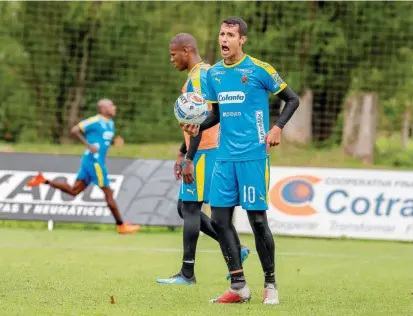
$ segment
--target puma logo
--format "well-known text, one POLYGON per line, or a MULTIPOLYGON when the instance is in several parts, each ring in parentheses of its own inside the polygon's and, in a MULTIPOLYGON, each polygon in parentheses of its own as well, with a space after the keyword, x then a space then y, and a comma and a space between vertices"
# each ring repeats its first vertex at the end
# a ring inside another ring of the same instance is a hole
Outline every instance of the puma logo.
POLYGON ((195 192, 195 189, 189 190, 191 189, 187 189, 187 192, 191 193, 193 196, 195 192))
POLYGON ((258 198, 263 201, 264 201, 264 198, 262 197, 258 198))
POLYGON ((221 83, 221 78, 214 78, 214 80, 215 80, 220 83, 221 83))

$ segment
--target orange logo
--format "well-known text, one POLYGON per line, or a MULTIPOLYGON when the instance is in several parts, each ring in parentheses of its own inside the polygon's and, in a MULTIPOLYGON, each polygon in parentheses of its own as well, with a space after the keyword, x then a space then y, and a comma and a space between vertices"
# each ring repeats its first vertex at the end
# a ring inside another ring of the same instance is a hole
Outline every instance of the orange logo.
POLYGON ((199 95, 195 93, 191 93, 189 97, 190 97, 191 101, 197 105, 201 105, 201 104, 205 103, 205 100, 199 95))
POLYGON ((314 196, 314 192, 313 185, 322 180, 314 176, 303 175, 292 176, 282 179, 273 186, 270 192, 270 200, 273 206, 279 211, 285 214, 295 216, 309 216, 318 213, 310 204, 314 196))

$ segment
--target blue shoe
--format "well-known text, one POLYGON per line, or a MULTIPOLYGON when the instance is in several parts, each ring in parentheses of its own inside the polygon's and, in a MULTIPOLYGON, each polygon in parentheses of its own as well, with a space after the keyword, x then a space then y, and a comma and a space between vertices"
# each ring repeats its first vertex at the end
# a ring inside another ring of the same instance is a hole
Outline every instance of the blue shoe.
MULTIPOLYGON (((241 263, 245 263, 244 262, 248 257, 250 253, 250 249, 245 246, 241 246, 241 263)), ((230 273, 228 273, 226 277, 227 280, 231 279, 230 278, 230 273)))
POLYGON ((190 277, 192 278, 187 278, 183 275, 180 273, 177 274, 169 278, 163 279, 157 279, 156 282, 162 284, 174 284, 187 285, 196 284, 196 281, 195 276, 190 277))

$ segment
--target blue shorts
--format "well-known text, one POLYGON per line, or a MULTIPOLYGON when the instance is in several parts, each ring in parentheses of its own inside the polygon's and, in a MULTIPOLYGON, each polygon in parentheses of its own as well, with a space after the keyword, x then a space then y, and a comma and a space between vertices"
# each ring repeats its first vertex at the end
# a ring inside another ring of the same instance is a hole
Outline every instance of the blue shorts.
POLYGON ((193 161, 194 165, 194 177, 195 181, 191 184, 186 184, 182 181, 179 193, 178 199, 185 201, 197 201, 207 203, 209 203, 210 189, 211 180, 216 154, 216 149, 198 150, 195 156, 193 161))
POLYGON ((268 191, 270 175, 269 158, 265 159, 235 162, 229 161, 216 161, 214 166, 211 184, 210 202, 211 206, 218 207, 231 207, 239 205, 246 210, 268 210, 268 191))
POLYGON ((100 187, 108 187, 110 183, 106 166, 103 164, 96 161, 86 161, 82 159, 81 165, 79 170, 77 176, 76 180, 80 180, 85 182, 88 186, 91 182, 100 187))

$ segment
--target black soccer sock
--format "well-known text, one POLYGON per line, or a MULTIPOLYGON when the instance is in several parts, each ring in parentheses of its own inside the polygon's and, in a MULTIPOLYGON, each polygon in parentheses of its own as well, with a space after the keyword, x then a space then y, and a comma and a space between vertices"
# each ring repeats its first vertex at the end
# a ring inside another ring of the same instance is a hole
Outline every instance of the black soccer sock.
POLYGON ((116 225, 120 226, 121 225, 123 224, 123 221, 117 220, 116 221, 116 225))
POLYGON ((256 247, 257 252, 259 256, 263 271, 264 271, 265 283, 276 283, 275 278, 275 248, 273 236, 268 225, 266 211, 247 211, 249 221, 253 231, 255 239, 256 247))
POLYGON ((182 273, 185 277, 190 278, 194 275, 194 268, 196 248, 200 230, 201 220, 201 212, 202 202, 192 202, 184 201, 182 204, 182 208, 181 210, 184 221, 183 236, 183 262, 181 270, 182 273))
POLYGON ((231 288, 235 290, 238 290, 242 288, 246 285, 246 282, 245 277, 243 271, 239 271, 241 272, 238 272, 230 274, 231 278, 231 288))
POLYGON ((184 258, 181 269, 181 273, 187 278, 191 278, 194 274, 194 268, 195 260, 185 260, 184 258))
POLYGON ((234 207, 212 207, 212 225, 218 236, 218 240, 220 244, 220 247, 231 275, 231 285, 234 289, 243 287, 245 284, 245 278, 242 271, 233 273, 230 272, 234 271, 242 270, 241 256, 240 251, 241 247, 238 235, 232 223, 232 216, 234 211, 234 207))

